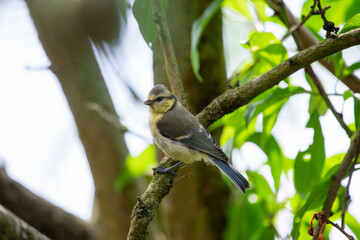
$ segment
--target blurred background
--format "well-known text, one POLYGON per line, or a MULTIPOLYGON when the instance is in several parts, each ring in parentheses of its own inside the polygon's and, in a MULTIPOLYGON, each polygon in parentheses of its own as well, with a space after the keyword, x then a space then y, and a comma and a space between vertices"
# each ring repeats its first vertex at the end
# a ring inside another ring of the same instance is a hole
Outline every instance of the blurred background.
MULTIPOLYGON (((146 106, 142 104, 154 83, 167 83, 162 56, 155 34, 150 35, 151 27, 144 28, 151 17, 145 15, 143 1, 133 2, 100 1, 92 0, 55 2, 40 1, 0 0, 0 163, 9 177, 40 197, 95 226, 105 239, 124 239, 128 218, 136 197, 142 193, 152 176, 151 168, 156 165, 155 151, 147 125, 148 114, 146 106), (110 158, 106 153, 110 151, 108 141, 119 148, 110 158), (119 210, 119 216, 108 216, 110 212, 119 210), (110 202, 115 204, 118 200, 122 205, 112 208, 110 202), (122 224, 126 227, 119 227, 121 233, 112 231, 122 224), (106 124, 98 129, 92 126, 106 124), (102 190, 103 183, 108 189, 102 190)), ((350 144, 350 138, 318 94, 310 77, 300 70, 272 89, 261 95, 250 104, 223 118, 210 127, 237 168, 248 176, 252 188, 244 197, 214 169, 204 170, 201 164, 180 170, 179 174, 189 176, 175 185, 162 204, 157 217, 151 225, 149 239, 237 239, 299 239, 310 239, 306 232, 312 213, 321 209, 327 190, 319 201, 306 209, 305 205, 318 183, 329 179, 331 168, 340 163, 350 144), (295 165, 300 157, 306 162, 322 162, 311 166, 316 170, 319 176, 303 175, 305 187, 297 183, 295 165), (183 220, 176 220, 180 212, 185 211, 189 210, 183 220), (309 121, 315 111, 319 124, 309 121), (187 191, 188 183, 192 183, 196 186, 187 191), (220 222, 217 226, 209 227, 213 222, 220 222), (298 215, 300 209, 304 209, 304 215, 298 215), (184 231, 190 231, 190 238, 184 231)), ((289 30, 270 6, 271 1, 200 1, 168 2, 167 7, 170 28, 186 91, 189 95, 190 108, 195 114, 227 88, 227 84, 243 84, 273 67, 286 58, 297 53, 299 48, 291 36, 279 41, 289 30), (198 50, 200 54, 200 80, 191 68, 190 53, 191 26, 197 18, 201 29, 198 50), (253 49, 267 47, 266 51, 260 53, 253 49), (210 11, 213 4, 213 15, 207 15, 205 9, 210 11), (269 45, 278 45, 273 50, 269 45)), ((323 85, 336 111, 342 114, 343 120, 351 130, 356 131, 356 92, 340 80, 344 69, 359 61, 360 49, 357 45, 329 58, 338 62, 333 73, 317 62, 311 65, 323 85)), ((355 227, 359 226, 360 212, 356 207, 360 202, 360 194, 356 189, 360 177, 355 170, 350 188, 349 223, 345 228, 349 233, 359 237, 355 227)), ((332 8, 326 12, 329 19, 341 28, 359 10, 360 0, 345 0, 340 8, 332 8)), ((297 18, 309 12, 312 1, 286 1, 283 2, 297 18)), ((316 39, 324 39, 320 16, 313 16, 305 24, 316 39)), ((343 196, 347 182, 346 178, 333 209, 335 221, 339 223, 343 196)), ((331 239, 346 239, 337 229, 326 232, 331 239)), ((335 1, 322 1, 323 5, 336 5, 335 1)), ((360 77, 355 68, 350 74, 355 78, 360 77)), ((17 199, 19 207, 27 199, 17 199)), ((26 221, 33 226, 30 216, 26 221)))

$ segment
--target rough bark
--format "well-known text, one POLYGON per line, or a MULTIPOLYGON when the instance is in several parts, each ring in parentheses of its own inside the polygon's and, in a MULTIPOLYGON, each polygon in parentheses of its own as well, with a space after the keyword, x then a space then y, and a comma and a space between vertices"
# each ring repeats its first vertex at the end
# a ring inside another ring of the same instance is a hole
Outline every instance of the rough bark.
POLYGON ((46 53, 51 62, 51 69, 58 78, 72 112, 89 162, 95 185, 95 196, 97 205, 97 223, 100 230, 100 235, 104 239, 125 239, 128 231, 130 212, 135 200, 134 185, 128 185, 121 194, 114 191, 114 184, 122 166, 123 161, 128 153, 123 134, 103 118, 96 111, 89 109, 89 104, 95 103, 101 106, 110 114, 117 116, 107 88, 94 55, 89 38, 84 32, 78 14, 78 6, 76 1, 68 0, 56 0, 52 1, 40 0, 28 0, 27 3, 41 42, 46 53))
POLYGON ((40 197, 34 194, 20 184, 13 180, 6 174, 5 169, 1 168, 0 171, 0 204, 2 205, 27 222, 31 223, 32 226, 49 237, 54 240, 70 239, 79 240, 88 240, 95 239, 95 229, 92 225, 54 205, 40 197))
MULTIPOLYGON (((226 225, 226 205, 230 193, 229 188, 225 185, 217 168, 206 166, 201 162, 182 169, 178 173, 180 178, 185 175, 187 176, 177 183, 170 195, 165 198, 161 211, 164 216, 164 228, 169 239, 221 239, 226 225)), ((226 85, 225 61, 223 54, 222 29, 222 18, 220 12, 213 17, 204 33, 199 44, 200 62, 200 73, 205 83, 200 83, 196 78, 193 72, 190 61, 191 29, 193 22, 199 17, 212 1, 204 0, 196 1, 169 1, 168 5, 167 16, 171 36, 185 91, 188 95, 187 98, 190 111, 194 113, 198 112, 217 96, 224 92, 226 85)), ((168 80, 164 67, 164 62, 158 57, 161 53, 155 44, 154 65, 154 74, 155 82, 167 84, 168 80)))
POLYGON ((49 238, 48 238, 35 229, 13 214, 0 205, 0 239, 13 240, 49 240, 49 238))

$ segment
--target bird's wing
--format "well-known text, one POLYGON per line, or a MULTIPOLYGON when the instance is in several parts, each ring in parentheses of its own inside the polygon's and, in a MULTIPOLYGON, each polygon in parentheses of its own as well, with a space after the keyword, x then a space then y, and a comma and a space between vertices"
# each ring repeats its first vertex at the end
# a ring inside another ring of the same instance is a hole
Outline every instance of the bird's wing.
POLYGON ((192 114, 182 107, 177 107, 165 113, 162 118, 158 121, 156 125, 160 133, 165 137, 170 139, 181 143, 190 148, 198 150, 214 157, 224 161, 228 161, 228 157, 226 155, 218 145, 214 139, 211 135, 197 120, 192 114))

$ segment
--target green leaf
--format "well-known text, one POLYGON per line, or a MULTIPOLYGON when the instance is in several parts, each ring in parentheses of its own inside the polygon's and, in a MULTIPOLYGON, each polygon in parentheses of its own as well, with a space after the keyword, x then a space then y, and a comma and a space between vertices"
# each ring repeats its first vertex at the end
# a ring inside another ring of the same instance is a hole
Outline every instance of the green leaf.
POLYGON ((264 49, 269 46, 275 44, 281 44, 281 40, 280 42, 272 33, 266 32, 254 32, 250 34, 248 43, 242 45, 246 48, 248 48, 250 49, 252 53, 254 53, 260 50, 264 49))
POLYGON ((351 90, 348 90, 343 93, 343 97, 344 101, 353 96, 353 95, 351 90))
POLYGON ((332 59, 334 64, 335 74, 338 78, 343 75, 343 73, 345 62, 342 56, 342 52, 341 51, 336 53, 331 56, 332 59))
POLYGON ((360 61, 358 62, 356 62, 352 64, 346 68, 344 69, 343 74, 345 76, 347 76, 351 74, 355 71, 359 69, 360 69, 360 61))
POLYGON ((261 148, 263 152, 267 155, 268 159, 267 163, 270 167, 271 169, 271 173, 274 180, 276 190, 277 189, 278 189, 280 185, 280 180, 281 174, 283 167, 283 161, 285 157, 284 156, 282 150, 280 146, 276 140, 272 135, 266 136, 264 134, 260 133, 255 133, 250 136, 249 137, 247 141, 253 142, 255 144, 261 148))
POLYGON ((265 177, 260 174, 256 172, 248 172, 247 174, 249 177, 249 179, 252 184, 253 185, 257 195, 262 199, 268 199, 273 198, 274 202, 275 200, 275 196, 270 186, 266 180, 265 177))
MULTIPOLYGON (((326 19, 333 21, 337 27, 347 21, 349 16, 352 16, 349 11, 353 12, 353 9, 359 9, 359 5, 358 0, 321 0, 322 7, 331 6, 326 12, 326 19)), ((309 28, 314 32, 319 32, 320 29, 322 29, 324 23, 320 15, 313 15, 306 21, 305 25, 309 28)), ((307 15, 310 11, 310 7, 314 1, 312 0, 308 0, 304 3, 301 15, 307 15)), ((359 11, 355 12, 358 13, 359 11)))
POLYGON ((343 160, 345 156, 345 153, 340 153, 335 155, 334 155, 326 159, 325 162, 323 170, 321 176, 324 177, 331 177, 337 170, 340 164, 343 160))
POLYGON ((247 18, 247 19, 252 20, 252 17, 249 8, 248 4, 248 0, 224 0, 222 6, 224 7, 228 7, 235 10, 239 12, 247 18))
POLYGON ((246 69, 241 71, 238 75, 238 79, 242 85, 243 84, 251 79, 264 73, 280 63, 282 61, 287 58, 287 53, 286 49, 282 44, 272 33, 266 32, 259 32, 253 31, 249 36, 249 41, 241 46, 245 48, 249 49, 253 56, 253 62, 248 65, 251 66, 246 69))
POLYGON ((128 155, 126 159, 126 161, 123 168, 120 173, 118 178, 116 181, 115 185, 115 189, 118 191, 122 191, 122 190, 126 185, 126 184, 130 182, 135 178, 144 174, 151 169, 156 166, 157 163, 156 158, 155 151, 155 147, 154 145, 150 145, 149 147, 144 150, 141 154, 136 157, 135 157, 128 155))
POLYGON ((294 240, 297 240, 299 236, 300 232, 301 221, 304 215, 307 211, 312 210, 316 208, 318 208, 323 205, 324 202, 328 192, 331 182, 331 178, 328 179, 323 181, 322 181, 314 186, 307 199, 303 206, 301 207, 299 211, 295 214, 293 222, 293 228, 291 234, 294 240))
MULTIPOLYGON (((153 7, 151 1, 147 0, 135 0, 135 1, 132 8, 133 14, 138 23, 140 31, 145 41, 148 45, 153 42, 156 38, 158 34, 158 30, 156 25, 154 21, 154 12, 153 7)), ((163 0, 162 2, 164 10, 165 9, 167 8, 167 0, 163 0)))
POLYGON ((201 38, 201 36, 206 27, 215 14, 219 11, 222 1, 223 0, 215 0, 207 7, 202 15, 193 23, 191 33, 191 47, 190 58, 192 67, 195 75, 200 82, 204 82, 199 72, 200 68, 200 59, 198 50, 198 46, 201 38))
POLYGON ((248 198, 244 198, 239 191, 232 199, 232 201, 229 205, 228 210, 226 227, 223 239, 246 239, 250 240, 269 239, 274 239, 276 232, 270 220, 270 216, 267 214, 265 209, 264 209, 262 201, 250 201, 247 199, 254 198, 259 198, 255 193, 251 193, 247 194, 248 198))
POLYGON ((325 158, 324 139, 321 128, 319 117, 315 112, 310 117, 307 126, 313 128, 314 131, 313 142, 305 152, 299 152, 295 159, 294 168, 294 182, 296 190, 300 194, 305 198, 307 194, 315 184, 319 181, 320 177, 324 164, 325 158))
POLYGON ((360 129, 360 99, 358 99, 358 98, 354 96, 353 98, 354 100, 354 110, 355 124, 356 130, 360 129))
POLYGON ((259 114, 269 107, 270 106, 274 104, 278 104, 280 102, 282 103, 281 106, 286 102, 287 102, 290 96, 297 94, 306 93, 306 92, 303 88, 299 87, 290 86, 286 88, 281 88, 277 87, 273 88, 273 91, 267 91, 263 93, 257 97, 250 103, 247 106, 244 115, 247 124, 259 114))
POLYGON ((360 13, 359 13, 355 15, 350 19, 346 22, 344 26, 340 32, 341 33, 345 33, 358 28, 360 27, 360 13))
POLYGON ((360 224, 351 214, 347 213, 346 212, 345 222, 346 224, 351 230, 355 235, 356 240, 357 239, 360 239, 360 224))

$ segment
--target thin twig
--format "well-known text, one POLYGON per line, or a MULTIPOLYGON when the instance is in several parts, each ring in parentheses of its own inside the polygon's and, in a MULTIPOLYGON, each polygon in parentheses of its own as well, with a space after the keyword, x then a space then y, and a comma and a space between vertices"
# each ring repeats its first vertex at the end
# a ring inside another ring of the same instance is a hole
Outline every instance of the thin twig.
POLYGON ((357 163, 359 153, 354 159, 353 163, 349 171, 349 179, 346 188, 343 200, 343 203, 341 217, 342 221, 341 222, 341 228, 344 229, 345 225, 345 217, 346 211, 350 202, 350 195, 349 190, 352 177, 353 173, 354 172, 356 163, 357 163))
POLYGON ((309 235, 314 237, 315 240, 320 240, 325 239, 324 237, 324 233, 326 224, 330 224, 336 228, 341 232, 350 240, 355 240, 354 237, 353 237, 344 231, 338 224, 331 221, 328 218, 325 214, 324 212, 315 212, 310 222, 310 226, 308 229, 308 233, 309 235), (314 234, 313 224, 313 220, 316 219, 318 222, 318 231, 314 234))
POLYGON ((155 23, 157 24, 159 32, 159 38, 162 51, 164 58, 166 70, 169 80, 172 92, 176 95, 180 102, 185 106, 187 106, 186 97, 182 84, 180 72, 178 66, 175 55, 168 26, 165 15, 162 5, 162 0, 152 0, 152 3, 154 10, 155 23))
POLYGON ((350 240, 355 240, 354 237, 345 232, 343 228, 339 228, 341 227, 336 223, 333 222, 328 219, 327 218, 327 223, 330 224, 336 228, 341 232, 350 240))
POLYGON ((283 41, 289 36, 299 29, 300 29, 300 27, 304 25, 307 20, 313 15, 314 15, 316 4, 316 0, 314 0, 313 6, 312 4, 310 7, 311 9, 308 15, 303 15, 302 18, 301 22, 295 25, 292 25, 288 30, 286 34, 282 37, 281 41, 283 41))
POLYGON ((337 37, 337 33, 339 29, 339 27, 336 27, 334 23, 331 21, 327 20, 325 14, 327 7, 326 7, 323 9, 321 5, 321 1, 319 0, 317 0, 317 6, 319 10, 320 15, 324 22, 323 29, 326 30, 326 38, 335 38, 337 37))
POLYGON ((345 131, 349 138, 350 138, 353 136, 353 132, 352 132, 344 121, 342 115, 336 111, 329 98, 324 88, 314 71, 310 65, 306 67, 305 66, 305 70, 309 75, 313 81, 319 92, 319 93, 325 102, 328 107, 331 111, 339 123, 345 131))

